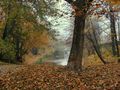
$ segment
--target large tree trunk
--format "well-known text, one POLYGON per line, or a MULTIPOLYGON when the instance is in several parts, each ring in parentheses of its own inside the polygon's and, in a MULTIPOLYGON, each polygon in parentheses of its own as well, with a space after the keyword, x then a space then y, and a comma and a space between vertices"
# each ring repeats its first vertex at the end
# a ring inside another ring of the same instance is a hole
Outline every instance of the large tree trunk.
POLYGON ((77 71, 81 71, 82 69, 82 60, 83 52, 84 38, 84 33, 85 21, 85 17, 83 16, 75 16, 74 30, 73 39, 72 46, 69 58, 68 63, 68 67, 73 70, 77 71))
POLYGON ((74 31, 73 38, 72 47, 71 49, 69 58, 68 63, 68 68, 72 69, 73 70, 78 72, 82 70, 82 60, 83 54, 84 38, 84 33, 85 23, 85 19, 87 12, 89 8, 90 2, 94 1, 92 0, 86 0, 88 1, 84 0, 64 0, 66 1, 72 5, 75 12, 75 16, 74 27, 74 31))

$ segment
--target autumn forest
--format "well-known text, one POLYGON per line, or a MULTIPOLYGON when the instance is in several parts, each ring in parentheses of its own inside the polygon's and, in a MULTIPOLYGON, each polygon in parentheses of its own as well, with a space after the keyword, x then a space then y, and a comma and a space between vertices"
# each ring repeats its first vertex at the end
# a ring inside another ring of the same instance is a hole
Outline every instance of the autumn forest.
POLYGON ((0 90, 120 90, 120 0, 0 0, 0 90))

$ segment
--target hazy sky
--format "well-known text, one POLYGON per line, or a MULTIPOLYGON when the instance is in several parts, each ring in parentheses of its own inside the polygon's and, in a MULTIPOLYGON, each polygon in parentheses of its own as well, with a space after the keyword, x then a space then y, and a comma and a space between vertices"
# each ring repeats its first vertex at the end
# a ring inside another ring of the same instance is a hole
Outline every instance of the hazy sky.
POLYGON ((48 19, 52 24, 52 28, 59 32, 59 34, 58 38, 60 39, 64 39, 68 37, 71 29, 73 29, 73 25, 74 19, 73 17, 70 17, 72 12, 72 8, 71 7, 68 3, 63 0, 60 0, 59 3, 56 4, 56 9, 57 7, 58 11, 61 15, 59 18, 59 16, 55 17, 49 17, 49 19, 48 19))

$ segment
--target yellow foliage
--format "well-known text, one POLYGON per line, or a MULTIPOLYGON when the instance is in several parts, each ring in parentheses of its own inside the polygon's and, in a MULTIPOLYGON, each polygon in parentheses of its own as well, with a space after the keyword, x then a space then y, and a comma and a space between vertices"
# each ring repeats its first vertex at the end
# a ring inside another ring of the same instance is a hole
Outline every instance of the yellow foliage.
MULTIPOLYGON (((97 55, 98 54, 94 54, 92 55, 91 55, 85 58, 84 61, 84 66, 90 66, 103 65, 103 64, 100 59, 97 55)), ((105 61, 108 62, 112 63, 116 63, 118 59, 117 57, 113 57, 111 53, 112 52, 110 52, 104 48, 105 49, 100 50, 102 51, 102 55, 105 61)))
POLYGON ((94 66, 103 64, 100 60, 96 54, 95 55, 91 55, 85 58, 84 61, 83 65, 86 67, 89 66, 94 66))
POLYGON ((0 24, 0 39, 2 36, 3 30, 5 22, 1 21, 0 24))
POLYGON ((112 57, 112 53, 104 48, 102 50, 102 54, 106 61, 109 62, 116 62, 117 61, 117 57, 113 56, 112 57))
POLYGON ((110 4, 115 4, 115 5, 119 4, 120 6, 120 0, 104 0, 106 1, 112 3, 110 4))
POLYGON ((49 45, 50 41, 51 40, 49 35, 47 31, 42 32, 38 31, 32 31, 34 32, 30 32, 28 37, 25 43, 25 47, 29 49, 31 49, 33 47, 37 47, 38 48, 43 47, 43 48, 49 45))
POLYGON ((40 27, 36 28, 34 27, 34 23, 33 22, 29 22, 25 20, 21 20, 20 23, 21 21, 20 25, 22 28, 22 32, 25 33, 26 33, 26 35, 24 43, 24 47, 30 50, 30 49, 34 47, 39 48, 44 48, 48 46, 52 40, 51 41, 51 37, 47 30, 44 28, 41 29, 40 27))

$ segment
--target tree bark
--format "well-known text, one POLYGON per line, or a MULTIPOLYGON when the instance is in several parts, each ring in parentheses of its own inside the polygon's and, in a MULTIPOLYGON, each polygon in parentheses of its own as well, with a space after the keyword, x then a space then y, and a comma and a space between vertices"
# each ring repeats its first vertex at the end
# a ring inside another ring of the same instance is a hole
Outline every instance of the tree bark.
POLYGON ((96 51, 96 53, 102 62, 103 64, 107 64, 105 61, 101 53, 100 48, 97 40, 96 34, 95 34, 95 30, 93 31, 93 38, 92 38, 92 36, 90 32, 88 32, 89 35, 86 35, 87 37, 91 42, 93 44, 94 49, 96 51), (95 38, 93 39, 93 38, 95 38))
POLYGON ((112 9, 112 7, 110 7, 110 24, 111 32, 112 46, 113 55, 118 57, 118 62, 120 62, 119 55, 120 57, 118 44, 117 37, 116 29, 115 20, 114 13, 112 9))
POLYGON ((92 23, 93 34, 93 38, 94 38, 93 42, 93 46, 98 56, 103 63, 106 64, 106 63, 101 53, 99 43, 98 45, 98 40, 96 35, 96 31, 93 26, 93 25, 92 23))
POLYGON ((120 18, 119 18, 117 23, 118 25, 118 30, 119 42, 120 40, 120 18))
POLYGON ((12 23, 11 24, 11 25, 6 24, 3 34, 3 35, 2 39, 5 40, 7 36, 8 37, 9 36, 11 32, 14 28, 15 24, 16 21, 14 19, 12 23))
POLYGON ((20 39, 17 35, 16 37, 16 61, 21 62, 22 62, 21 50, 20 45, 20 39))
POLYGON ((69 58, 68 63, 68 68, 70 68, 70 69, 78 72, 82 70, 82 59, 83 55, 84 39, 84 35, 85 21, 87 12, 90 6, 90 2, 94 1, 92 0, 86 0, 88 1, 84 0, 64 0, 66 1, 72 5, 75 12, 75 16, 74 27, 73 40, 71 49, 69 58))
POLYGON ((71 49, 69 58, 68 63, 68 67, 73 70, 77 71, 81 71, 82 69, 82 60, 83 52, 84 38, 84 33, 85 21, 85 17, 83 16, 75 16, 74 31, 73 37, 72 48, 71 49))

